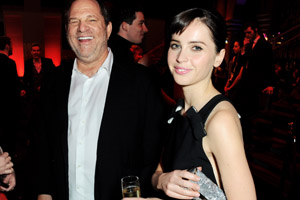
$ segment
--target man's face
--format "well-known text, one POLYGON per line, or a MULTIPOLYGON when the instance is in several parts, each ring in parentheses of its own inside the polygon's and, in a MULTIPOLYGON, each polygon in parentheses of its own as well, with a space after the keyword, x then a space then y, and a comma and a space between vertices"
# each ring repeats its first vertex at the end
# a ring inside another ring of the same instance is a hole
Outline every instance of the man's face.
POLYGON ((136 19, 134 19, 131 25, 129 24, 128 23, 127 40, 135 44, 139 44, 142 43, 143 37, 144 39, 144 34, 148 32, 148 29, 145 24, 145 21, 143 12, 136 12, 136 19))
POLYGON ((244 30, 245 36, 245 37, 249 39, 250 41, 254 41, 254 40, 256 37, 256 31, 251 28, 252 27, 248 27, 244 30))
POLYGON ((40 47, 38 46, 33 46, 31 49, 31 54, 34 59, 40 58, 40 47))
POLYGON ((107 27, 103 17, 98 3, 94 0, 78 0, 74 1, 70 9, 70 13, 68 21, 67 37, 70 45, 75 53, 78 59, 82 61, 90 63, 106 56, 107 50, 107 41, 110 35, 111 31, 111 23, 107 27))

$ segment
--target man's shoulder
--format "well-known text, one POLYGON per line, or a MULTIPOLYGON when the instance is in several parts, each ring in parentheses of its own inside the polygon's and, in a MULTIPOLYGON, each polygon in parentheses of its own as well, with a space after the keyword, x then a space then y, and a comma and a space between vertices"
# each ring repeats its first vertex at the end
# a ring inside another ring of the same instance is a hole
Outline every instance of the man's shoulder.
POLYGON ((147 67, 141 64, 134 62, 124 62, 118 59, 114 59, 113 66, 117 66, 115 67, 123 70, 121 71, 129 71, 130 73, 134 72, 139 73, 145 73, 147 71, 147 67))
POLYGON ((30 59, 25 60, 25 66, 32 65, 33 65, 33 58, 28 58, 30 59))
POLYGON ((58 73, 63 73, 72 71, 74 63, 74 62, 73 58, 72 60, 62 60, 59 66, 55 67, 55 69, 57 72, 58 73))
POLYGON ((7 56, 3 54, 0 54, 0 62, 6 65, 15 65, 15 61, 7 56))
POLYGON ((262 46, 263 47, 271 48, 271 44, 262 37, 258 40, 257 44, 262 46))
POLYGON ((41 57, 42 60, 50 62, 51 61, 52 63, 52 59, 50 58, 45 57, 41 57))
POLYGON ((113 71, 114 71, 125 79, 126 79, 126 77, 130 80, 135 80, 140 84, 147 84, 157 82, 158 78, 158 77, 154 71, 150 68, 138 63, 127 63, 116 61, 115 61, 113 65, 113 71))
POLYGON ((51 58, 41 57, 41 62, 49 65, 53 65, 54 67, 53 60, 51 58))

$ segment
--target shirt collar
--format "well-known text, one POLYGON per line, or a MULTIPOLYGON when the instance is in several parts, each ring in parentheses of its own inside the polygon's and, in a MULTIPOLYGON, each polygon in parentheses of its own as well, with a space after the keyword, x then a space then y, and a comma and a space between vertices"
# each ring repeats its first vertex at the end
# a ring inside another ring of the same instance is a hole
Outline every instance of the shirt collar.
MULTIPOLYGON (((105 60, 101 67, 98 69, 103 69, 107 71, 109 75, 110 76, 112 68, 113 60, 113 55, 110 48, 108 46, 108 53, 109 51, 108 55, 105 60)), ((81 72, 78 69, 77 62, 77 58, 75 58, 74 61, 73 66, 73 70, 78 71, 76 72, 81 72)), ((97 74, 99 70, 95 73, 97 74)))
POLYGON ((252 48, 254 48, 254 47, 259 39, 260 39, 260 36, 258 36, 254 39, 252 48))

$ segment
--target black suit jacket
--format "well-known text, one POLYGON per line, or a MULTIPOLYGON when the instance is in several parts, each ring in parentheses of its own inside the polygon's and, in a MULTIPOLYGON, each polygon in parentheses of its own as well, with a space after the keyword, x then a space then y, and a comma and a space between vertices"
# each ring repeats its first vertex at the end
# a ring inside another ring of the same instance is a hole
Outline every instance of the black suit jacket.
POLYGON ((4 54, 0 54, 0 65, 1 71, 0 86, 1 96, 0 101, 0 105, 2 105, 0 117, 0 145, 3 149, 3 150, 8 152, 13 156, 15 152, 15 144, 16 144, 15 140, 16 132, 15 133, 17 115, 18 99, 18 81, 19 81, 17 73, 16 65, 15 61, 10 58, 4 54))
POLYGON ((124 38, 117 34, 112 34, 108 41, 108 45, 111 49, 114 55, 114 60, 117 60, 118 62, 135 63, 133 51, 132 53, 130 49, 133 44, 124 38))
POLYGON ((274 78, 275 72, 273 58, 273 54, 271 46, 262 36, 257 42, 253 49, 248 52, 248 65, 243 73, 242 82, 244 85, 247 91, 249 94, 249 90, 259 94, 263 91, 262 90, 269 86, 274 86, 274 78))
MULTIPOLYGON (((140 177, 141 181, 142 196, 148 196, 152 192, 151 181, 151 177, 156 168, 160 158, 162 138, 163 109, 161 95, 159 89, 149 75, 146 68, 125 65, 114 62, 109 83, 104 112, 101 126, 99 134, 96 169, 95 176, 95 200, 112 200, 121 199, 121 190, 120 179, 127 175, 136 175, 140 177)), ((42 131, 40 135, 38 189, 38 194, 51 194, 55 200, 68 200, 68 151, 73 151, 67 147, 68 113, 68 98, 70 86, 72 69, 73 62, 57 68, 45 85, 42 92, 43 108, 42 106, 43 120, 42 131)))
MULTIPOLYGON (((34 91, 34 83, 33 70, 35 70, 35 67, 33 63, 33 59, 32 58, 25 61, 24 70, 23 83, 24 83, 23 87, 29 95, 34 91)), ((55 67, 52 60, 53 59, 41 57, 42 68, 40 73, 41 73, 43 77, 42 78, 43 80, 47 78, 48 74, 50 74, 50 71, 54 69, 55 67)))

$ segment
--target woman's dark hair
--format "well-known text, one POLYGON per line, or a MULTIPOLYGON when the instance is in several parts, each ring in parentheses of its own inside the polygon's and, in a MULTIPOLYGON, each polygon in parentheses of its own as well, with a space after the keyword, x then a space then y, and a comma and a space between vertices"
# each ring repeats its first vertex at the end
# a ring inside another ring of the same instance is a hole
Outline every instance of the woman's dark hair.
MULTIPOLYGON (((110 16, 105 4, 104 1, 96 0, 95 0, 99 5, 101 13, 99 13, 103 16, 106 26, 109 24, 110 20, 110 16)), ((72 5, 72 3, 76 1, 77 0, 69 0, 69 1, 66 8, 65 13, 64 11, 65 15, 64 17, 65 23, 65 28, 67 31, 68 26, 68 22, 70 13, 70 9, 72 5)))
POLYGON ((238 43, 241 49, 244 45, 243 39, 237 38, 239 39, 234 40, 233 45, 235 42, 239 42, 238 43))
POLYGON ((211 33, 212 38, 216 46, 216 51, 219 52, 223 49, 225 48, 226 32, 226 26, 225 22, 223 18, 218 12, 210 10, 199 8, 192 8, 179 13, 175 16, 171 22, 170 27, 170 34, 179 34, 183 33, 188 26, 197 18, 208 27, 211 33))

